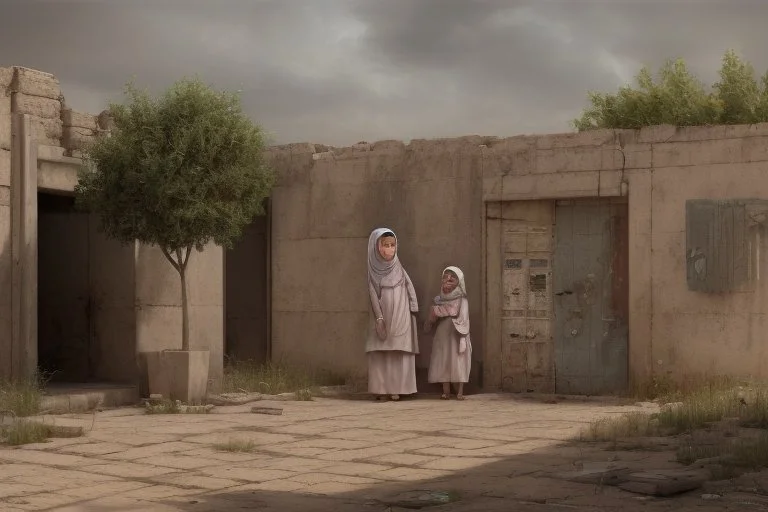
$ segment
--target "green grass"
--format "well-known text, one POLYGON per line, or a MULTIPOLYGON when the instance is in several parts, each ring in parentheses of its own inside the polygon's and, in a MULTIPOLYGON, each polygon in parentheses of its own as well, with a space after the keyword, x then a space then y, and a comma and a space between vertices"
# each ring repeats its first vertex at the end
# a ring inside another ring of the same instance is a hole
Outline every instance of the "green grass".
POLYGON ((250 453, 256 451, 257 445, 253 441, 238 439, 231 439, 224 443, 218 443, 214 445, 214 448, 220 451, 223 451, 237 453, 250 453))
POLYGON ((305 397, 307 390, 312 395, 316 394, 315 390, 321 386, 344 385, 347 379, 343 376, 329 371, 310 369, 277 363, 258 364, 250 361, 232 361, 226 366, 221 390, 226 393, 240 392, 253 393, 253 392, 274 395, 285 393, 297 393, 297 399, 303 399, 298 396, 305 397))
POLYGON ((177 400, 164 399, 158 402, 147 402, 145 405, 145 410, 146 414, 207 414, 211 411, 207 407, 198 405, 185 405, 177 400))
POLYGON ((622 439, 630 438, 651 436, 655 435, 656 429, 655 423, 649 414, 638 412, 630 412, 614 417, 608 417, 599 419, 589 424, 579 435, 579 440, 583 441, 602 442, 616 442, 622 439))
POLYGON ((721 438, 718 442, 700 443, 694 440, 683 443, 677 450, 677 461, 685 465, 690 465, 697 461, 704 459, 711 459, 715 460, 713 475, 715 480, 732 478, 747 470, 758 471, 768 467, 768 432, 761 432, 755 437, 728 439, 721 438))
POLYGON ((2 438, 4 443, 11 446, 17 446, 26 444, 46 442, 51 435, 51 429, 49 426, 39 422, 26 420, 16 420, 11 426, 2 429, 2 438))
MULTIPOLYGON (((697 386, 689 382, 684 386, 659 385, 655 389, 664 391, 657 400, 663 404, 659 413, 630 412, 616 417, 603 418, 593 422, 578 434, 578 441, 609 442, 616 448, 619 441, 646 437, 673 436, 680 441, 677 451, 677 460, 684 464, 691 464, 699 459, 717 458, 721 478, 726 478, 743 469, 756 469, 768 467, 768 383, 757 381, 746 382, 724 377, 698 381, 697 386)), ((632 442, 624 444, 633 446, 632 442)))
POLYGON ((43 380, 36 378, 26 380, 11 382, 0 382, 0 415, 4 414, 19 417, 23 417, 35 415, 39 412, 41 400, 43 392, 43 380))

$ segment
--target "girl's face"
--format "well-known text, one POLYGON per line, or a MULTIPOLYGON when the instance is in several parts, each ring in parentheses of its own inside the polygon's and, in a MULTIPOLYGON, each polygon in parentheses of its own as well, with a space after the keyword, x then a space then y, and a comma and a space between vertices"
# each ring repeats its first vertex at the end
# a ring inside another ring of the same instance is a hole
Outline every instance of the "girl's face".
POLYGON ((449 294, 457 288, 458 284, 458 277, 454 273, 450 271, 446 271, 443 275, 442 280, 442 294, 449 294))
POLYGON ((395 256, 397 247, 396 238, 389 236, 379 238, 378 243, 378 249, 379 253, 383 260, 388 261, 392 261, 395 256))

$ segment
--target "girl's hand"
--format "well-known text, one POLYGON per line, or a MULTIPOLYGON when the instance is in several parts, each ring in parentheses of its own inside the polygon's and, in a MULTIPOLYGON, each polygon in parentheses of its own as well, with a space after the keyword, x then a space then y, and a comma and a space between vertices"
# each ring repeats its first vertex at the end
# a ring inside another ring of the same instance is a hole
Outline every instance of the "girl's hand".
POLYGON ((377 319, 376 324, 376 331, 377 335, 381 341, 385 341, 387 338, 387 331, 385 323, 383 319, 377 319))

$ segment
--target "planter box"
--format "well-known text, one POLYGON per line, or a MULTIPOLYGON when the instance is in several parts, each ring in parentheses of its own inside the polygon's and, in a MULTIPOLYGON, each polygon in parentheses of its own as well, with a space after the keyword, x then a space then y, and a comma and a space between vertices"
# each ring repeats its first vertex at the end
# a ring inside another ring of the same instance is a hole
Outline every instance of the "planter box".
POLYGON ((179 400, 186 404, 204 404, 207 394, 210 358, 208 350, 192 350, 188 351, 176 350, 147 353, 147 365, 150 394, 159 394, 172 400, 179 400))

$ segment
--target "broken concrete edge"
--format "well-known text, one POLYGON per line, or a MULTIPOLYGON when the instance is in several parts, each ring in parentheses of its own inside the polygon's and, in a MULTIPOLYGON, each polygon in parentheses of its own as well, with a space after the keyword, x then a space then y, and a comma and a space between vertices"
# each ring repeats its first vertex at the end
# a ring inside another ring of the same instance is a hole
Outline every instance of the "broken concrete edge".
POLYGON ((43 426, 46 429, 47 437, 52 438, 69 438, 82 437, 85 433, 84 427, 80 426, 58 425, 36 417, 5 417, 0 420, 0 428, 5 430, 21 424, 35 424, 43 426))
POLYGON ((255 414, 278 415, 282 415, 284 409, 275 407, 252 407, 250 411, 251 413, 255 414))
POLYGON ((602 146, 609 144, 623 147, 627 145, 672 142, 697 142, 709 140, 768 135, 768 123, 756 124, 700 126, 681 127, 670 125, 659 125, 644 127, 640 129, 603 129, 547 134, 520 134, 508 136, 472 135, 426 139, 422 138, 412 139, 406 142, 400 140, 386 139, 373 142, 362 141, 348 146, 337 146, 306 142, 296 142, 269 146, 266 151, 273 156, 287 155, 296 156, 306 155, 318 160, 352 157, 366 153, 382 153, 387 154, 429 150, 438 146, 444 150, 454 148, 473 146, 480 148, 491 148, 501 145, 528 147, 539 150, 594 146, 602 146))

